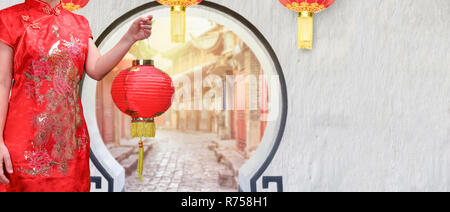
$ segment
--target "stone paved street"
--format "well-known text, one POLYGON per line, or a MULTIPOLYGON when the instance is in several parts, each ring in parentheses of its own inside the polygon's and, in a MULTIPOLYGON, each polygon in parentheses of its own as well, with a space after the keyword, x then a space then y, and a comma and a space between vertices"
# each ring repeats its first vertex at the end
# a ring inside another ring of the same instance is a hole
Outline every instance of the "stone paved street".
POLYGON ((219 178, 219 172, 226 171, 227 168, 223 165, 218 163, 213 151, 209 150, 208 146, 214 138, 214 134, 210 134, 194 132, 180 132, 174 131, 158 130, 156 139, 157 141, 149 152, 144 160, 144 171, 141 182, 137 180, 137 171, 134 171, 131 176, 127 176, 126 181, 126 191, 133 192, 139 191, 200 192, 218 192, 237 191, 237 188, 231 188, 221 187, 218 182, 219 178))

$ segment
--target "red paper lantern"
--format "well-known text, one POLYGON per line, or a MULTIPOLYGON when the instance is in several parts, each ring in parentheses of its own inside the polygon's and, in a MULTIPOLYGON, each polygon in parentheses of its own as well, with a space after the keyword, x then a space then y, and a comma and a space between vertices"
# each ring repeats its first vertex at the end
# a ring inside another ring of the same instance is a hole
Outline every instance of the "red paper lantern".
POLYGON ((299 12, 298 22, 299 26, 298 31, 298 49, 312 49, 313 31, 313 14, 321 11, 326 9, 334 3, 334 0, 279 0, 279 2, 289 9, 295 12, 299 12))
POLYGON ((186 23, 185 12, 186 8, 200 3, 203 0, 156 0, 160 3, 167 6, 171 7, 171 32, 172 42, 185 42, 186 23))
POLYGON ((143 146, 142 137, 155 137, 155 129, 154 118, 161 115, 170 108, 174 92, 174 88, 170 76, 154 67, 152 60, 134 60, 133 66, 120 72, 113 81, 111 92, 112 97, 114 102, 119 109, 132 117, 131 132, 132 137, 138 137, 142 139, 139 142, 138 178, 141 179, 143 168, 143 146))
POLYGON ((174 93, 174 88, 170 76, 154 67, 152 60, 133 60, 133 66, 120 72, 116 77, 112 85, 111 93, 113 100, 121 111, 131 116, 133 120, 150 119, 161 115, 170 108, 172 101, 172 97, 174 93))
POLYGON ((62 0, 62 5, 65 9, 73 12, 78 10, 86 6, 89 2, 89 0, 62 0))

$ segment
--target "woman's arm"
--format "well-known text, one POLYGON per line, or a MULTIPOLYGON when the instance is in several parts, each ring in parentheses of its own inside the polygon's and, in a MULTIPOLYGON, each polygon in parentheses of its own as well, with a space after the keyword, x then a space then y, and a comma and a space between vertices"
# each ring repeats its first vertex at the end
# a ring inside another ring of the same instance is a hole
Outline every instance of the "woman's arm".
POLYGON ((141 40, 148 38, 151 34, 152 24, 152 16, 138 18, 132 25, 128 31, 116 45, 116 46, 109 51, 109 52, 102 56, 99 52, 92 39, 89 40, 89 48, 88 57, 86 63, 86 73, 92 78, 99 81, 113 69, 123 58, 132 46, 136 41, 141 40))
POLYGON ((4 143, 3 135, 7 114, 9 102, 9 98, 12 81, 13 59, 13 49, 0 41, 0 133, 0 183, 6 184, 10 183, 3 171, 6 169, 9 174, 13 173, 12 164, 10 158, 9 152, 4 143))

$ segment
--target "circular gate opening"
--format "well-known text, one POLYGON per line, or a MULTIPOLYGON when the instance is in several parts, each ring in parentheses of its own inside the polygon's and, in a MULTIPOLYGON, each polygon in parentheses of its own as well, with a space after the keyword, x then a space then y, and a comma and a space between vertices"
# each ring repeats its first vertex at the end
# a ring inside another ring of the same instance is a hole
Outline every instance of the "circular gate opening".
POLYGON ((122 62, 116 67, 101 81, 96 83, 90 79, 85 80, 83 89, 90 87, 96 90, 95 98, 90 98, 90 105, 95 104, 95 123, 87 123, 98 130, 98 139, 92 139, 96 146, 106 146, 110 153, 125 170, 125 191, 233 191, 250 189, 273 156, 280 141, 285 119, 286 99, 284 88, 284 80, 278 62, 260 34, 256 33, 241 20, 234 18, 228 13, 204 4, 191 8, 187 12, 187 35, 185 43, 170 43, 170 17, 168 8, 154 4, 147 4, 130 12, 123 16, 109 27, 97 42, 100 52, 105 53, 118 42, 131 24, 138 17, 151 14, 154 18, 153 32, 151 38, 138 43, 132 47, 122 62), (155 120, 157 127, 156 137, 145 140, 144 180, 138 182, 136 174, 137 152, 137 140, 130 137, 130 117, 120 112, 114 104, 110 93, 112 81, 120 71, 131 66, 133 59, 154 59, 156 67, 172 76, 176 90, 172 107, 166 113, 155 120))

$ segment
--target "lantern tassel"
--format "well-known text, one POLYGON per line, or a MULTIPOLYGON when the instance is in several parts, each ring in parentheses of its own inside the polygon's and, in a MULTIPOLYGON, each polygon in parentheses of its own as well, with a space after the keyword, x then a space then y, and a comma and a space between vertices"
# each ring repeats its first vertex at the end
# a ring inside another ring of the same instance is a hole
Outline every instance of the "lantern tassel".
POLYGON ((155 124, 153 119, 150 120, 152 121, 145 121, 133 120, 131 124, 131 136, 135 138, 149 137, 155 137, 155 124))
POLYGON ((304 11, 299 13, 298 22, 298 48, 301 49, 307 49, 311 50, 312 48, 313 34, 313 13, 311 12, 304 11))
POLYGON ((142 178, 143 170, 143 166, 144 152, 143 143, 142 139, 140 139, 139 144, 139 150, 138 167, 138 180, 140 181, 142 178))
POLYGON ((186 15, 185 13, 186 7, 182 6, 172 6, 171 9, 171 32, 172 42, 177 43, 181 43, 185 42, 186 21, 186 15))

